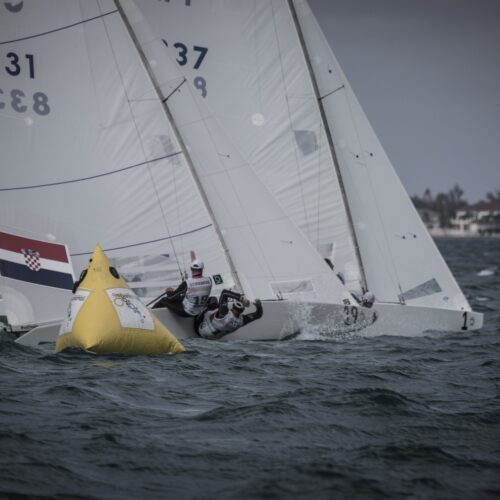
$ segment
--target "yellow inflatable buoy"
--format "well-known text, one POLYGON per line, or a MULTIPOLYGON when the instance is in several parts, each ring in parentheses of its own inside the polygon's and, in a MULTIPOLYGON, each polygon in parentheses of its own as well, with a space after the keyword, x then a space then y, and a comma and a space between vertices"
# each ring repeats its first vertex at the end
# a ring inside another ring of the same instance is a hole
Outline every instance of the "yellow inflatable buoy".
POLYGON ((56 345, 56 352, 75 347, 99 353, 150 354, 175 353, 184 352, 184 347, 140 301, 111 264, 101 247, 97 244, 88 267, 76 290, 68 307, 67 314, 61 326, 56 345))

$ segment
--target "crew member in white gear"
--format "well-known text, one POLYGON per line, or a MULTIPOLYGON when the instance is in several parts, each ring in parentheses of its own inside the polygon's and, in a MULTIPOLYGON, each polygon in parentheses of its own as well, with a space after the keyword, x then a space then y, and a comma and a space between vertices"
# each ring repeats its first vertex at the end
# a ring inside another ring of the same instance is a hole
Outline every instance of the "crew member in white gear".
POLYGON ((217 301, 214 297, 215 303, 213 306, 209 306, 209 310, 199 315, 195 320, 195 329, 199 336, 209 340, 219 339, 233 332, 251 322, 262 317, 263 313, 263 309, 260 299, 256 299, 254 303, 256 310, 252 313, 246 314, 242 314, 246 305, 247 307, 251 304, 243 295, 229 290, 223 290, 217 305, 217 301), (228 301, 229 298, 233 299, 232 306, 229 308, 228 301))
POLYGON ((156 303, 154 308, 161 307, 166 307, 176 314, 186 317, 196 317, 206 309, 206 305, 212 289, 212 278, 203 276, 204 263, 197 259, 191 262, 191 269, 192 277, 181 283, 175 291, 170 288, 166 288, 166 296, 156 303))

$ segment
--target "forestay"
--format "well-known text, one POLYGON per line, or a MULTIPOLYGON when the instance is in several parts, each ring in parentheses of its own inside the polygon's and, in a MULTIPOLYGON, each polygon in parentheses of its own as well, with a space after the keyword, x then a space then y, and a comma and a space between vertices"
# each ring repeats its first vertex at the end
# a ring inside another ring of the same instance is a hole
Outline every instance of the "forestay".
POLYGON ((335 272, 343 272, 351 289, 360 290, 360 275, 338 182, 308 71, 296 31, 286 1, 236 0, 229 2, 221 0, 187 1, 173 0, 169 2, 134 2, 136 15, 146 19, 159 52, 153 58, 156 63, 167 52, 211 118, 225 134, 232 147, 258 174, 263 183, 274 195, 294 223, 299 226, 321 255, 335 261, 335 272))
MULTIPOLYGON (((99 242, 135 291, 145 299, 160 294, 166 284, 175 285, 189 268, 191 249, 205 261, 208 274, 217 275, 222 287, 234 284, 221 245, 162 107, 114 3, 109 1, 82 0, 48 1, 26 0, 15 13, 3 1, 0 7, 0 134, 2 150, 2 164, 0 172, 0 232, 14 236, 64 244, 69 250, 76 274, 85 267, 95 244, 99 242)), ((11 279, 5 275, 0 277, 0 293, 5 298, 8 320, 13 324, 47 321, 63 317, 69 298, 69 289, 11 279)))

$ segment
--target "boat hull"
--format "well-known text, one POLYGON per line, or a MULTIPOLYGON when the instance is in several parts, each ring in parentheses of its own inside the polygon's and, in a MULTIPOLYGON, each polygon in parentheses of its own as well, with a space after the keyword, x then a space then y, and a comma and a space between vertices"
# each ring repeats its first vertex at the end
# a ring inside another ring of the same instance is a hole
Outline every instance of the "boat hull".
MULTIPOLYGON (((371 309, 336 304, 302 303, 283 301, 265 301, 264 306, 264 314, 262 318, 223 338, 222 341, 239 340, 276 341, 294 338, 303 339, 327 339, 352 334, 369 337, 384 335, 417 336, 432 332, 456 332, 480 329, 483 324, 483 315, 479 313, 394 304, 377 304, 371 309)), ((155 309, 154 313, 163 324, 179 339, 196 338, 192 318, 182 318, 165 309, 155 309)), ((33 329, 18 338, 16 342, 24 345, 35 346, 45 342, 56 342, 61 322, 54 322, 33 329)))

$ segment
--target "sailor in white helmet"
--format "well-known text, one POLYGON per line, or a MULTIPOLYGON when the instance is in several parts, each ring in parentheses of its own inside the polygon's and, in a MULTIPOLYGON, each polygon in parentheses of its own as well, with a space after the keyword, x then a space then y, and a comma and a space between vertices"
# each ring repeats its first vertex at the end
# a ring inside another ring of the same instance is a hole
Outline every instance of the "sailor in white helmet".
POLYGON ((368 291, 366 291, 363 295, 361 301, 361 305, 365 307, 370 308, 372 307, 375 301, 375 296, 372 292, 368 291))
POLYGON ((199 315, 195 320, 195 329, 199 336, 210 340, 219 339, 231 333, 253 321, 262 317, 263 313, 262 303, 258 298, 254 302, 256 310, 248 314, 242 314, 245 309, 251 303, 241 294, 228 290, 223 290, 217 305, 217 298, 210 298, 215 300, 215 304, 209 306, 209 310, 199 315), (233 299, 232 305, 228 305, 228 299, 233 299))
POLYGON ((184 281, 174 290, 167 288, 165 297, 155 304, 154 308, 161 307, 166 307, 176 314, 186 317, 195 317, 206 309, 206 305, 212 289, 212 278, 203 276, 204 263, 200 259, 195 259, 191 264, 191 269, 192 277, 184 281))

